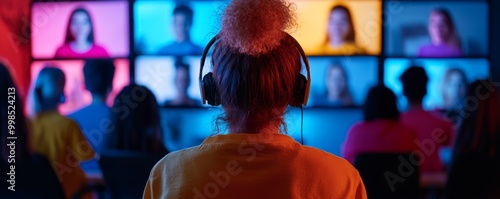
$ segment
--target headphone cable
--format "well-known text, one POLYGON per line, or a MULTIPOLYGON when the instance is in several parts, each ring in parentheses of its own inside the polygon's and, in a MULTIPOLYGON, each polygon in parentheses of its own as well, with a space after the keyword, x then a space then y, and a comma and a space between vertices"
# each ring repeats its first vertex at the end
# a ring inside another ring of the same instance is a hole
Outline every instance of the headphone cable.
POLYGON ((300 106, 301 114, 301 127, 300 132, 301 140, 301 144, 304 145, 303 134, 303 121, 304 115, 303 110, 303 106, 300 106))

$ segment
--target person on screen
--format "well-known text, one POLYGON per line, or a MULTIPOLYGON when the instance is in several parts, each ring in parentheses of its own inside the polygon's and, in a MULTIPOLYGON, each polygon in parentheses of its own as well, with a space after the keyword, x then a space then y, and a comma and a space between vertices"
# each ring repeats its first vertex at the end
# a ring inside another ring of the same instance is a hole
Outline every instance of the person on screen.
POLYGON ((174 81, 177 92, 177 96, 174 99, 166 101, 164 105, 167 106, 197 106, 201 105, 201 102, 190 97, 188 93, 188 89, 190 85, 191 82, 190 77, 190 67, 188 64, 184 63, 181 57, 178 57, 175 62, 175 74, 174 81))
POLYGON ((431 44, 426 45, 421 47, 418 52, 418 57, 459 57, 463 56, 462 48, 460 39, 451 15, 447 9, 441 8, 437 8, 432 11, 430 15, 429 20, 428 29, 431 40, 431 44))
POLYGON ((364 48, 356 44, 355 35, 355 31, 351 13, 349 9, 345 6, 341 5, 336 5, 331 9, 328 22, 327 29, 327 37, 324 43, 320 48, 321 54, 348 55, 367 54, 364 48))
POLYGON ((108 52, 102 47, 95 43, 94 29, 91 17, 89 13, 86 9, 82 8, 78 8, 72 11, 66 30, 66 34, 64 44, 57 49, 55 54, 55 58, 104 58, 109 57, 108 52))
POLYGON ((345 69, 340 64, 336 63, 332 63, 328 68, 326 72, 325 84, 326 88, 326 96, 318 97, 315 101, 315 106, 350 106, 354 105, 351 93, 349 88, 348 79, 345 69))
POLYGON ((197 45, 192 42, 190 34, 193 21, 193 10, 189 7, 185 5, 177 5, 173 11, 173 30, 175 41, 161 48, 158 52, 158 54, 167 55, 201 55, 203 52, 203 48, 197 45))
MULTIPOLYGON (((301 75, 303 59, 300 44, 284 30, 294 24, 290 2, 280 0, 234 0, 225 8, 220 34, 220 40, 213 45, 213 53, 209 58, 212 63, 212 74, 213 82, 207 81, 205 93, 210 103, 214 105, 220 103, 223 111, 216 121, 215 135, 207 137, 200 145, 170 153, 157 163, 152 169, 144 191, 143 199, 162 198, 235 198, 241 199, 302 198, 338 198, 361 199, 367 198, 362 179, 356 169, 345 160, 319 149, 302 145, 286 134, 286 125, 284 115, 289 105, 300 107, 306 100, 304 85, 305 81, 301 75), (225 128, 228 133, 221 133, 225 128)), ((210 76, 204 76, 206 81, 210 76)))
POLYGON ((342 155, 349 162, 353 163, 359 154, 368 153, 409 153, 419 149, 414 142, 418 138, 415 130, 400 123, 396 96, 391 90, 384 86, 375 86, 370 89, 367 95, 363 109, 364 121, 358 123, 351 127, 348 133, 346 141, 343 146, 342 155))
POLYGON ((497 199, 500 195, 500 94, 498 84, 496 85, 489 80, 479 80, 472 83, 467 91, 467 95, 479 99, 473 110, 468 107, 463 108, 463 111, 468 114, 468 117, 464 117, 457 132, 457 137, 453 149, 452 161, 445 191, 447 198, 454 198, 463 199, 470 198, 497 199))
POLYGON ((454 132, 453 127, 451 122, 442 118, 435 114, 424 110, 422 106, 423 97, 427 94, 427 89, 428 77, 423 67, 412 66, 403 72, 400 78, 403 88, 403 94, 407 99, 409 103, 409 108, 406 112, 402 114, 401 119, 402 124, 406 125, 416 130, 417 134, 417 138, 416 143, 420 149, 419 151, 424 155, 421 159, 420 171, 423 173, 428 172, 442 172, 445 168, 443 163, 440 158, 439 154, 440 148, 445 147, 450 145, 453 138, 454 132))
MULTIPOLYGON (((33 90, 33 95, 35 103, 35 115, 31 122, 32 128, 30 139, 31 145, 34 151, 43 155, 50 161, 61 183, 66 198, 73 198, 74 195, 86 186, 87 180, 85 173, 80 166, 80 162, 92 159, 95 155, 94 151, 81 131, 77 123, 67 117, 60 115, 58 111, 58 105, 64 102, 64 96, 65 76, 62 70, 55 67, 47 66, 39 72, 33 90)), ((85 197, 90 199, 90 196, 85 197)))
POLYGON ((160 121, 160 116, 158 104, 155 96, 147 87, 135 84, 131 84, 123 88, 117 95, 111 108, 111 116, 110 114, 111 123, 114 128, 110 128, 108 132, 103 150, 124 150, 166 154, 167 150, 164 145, 163 133, 160 121))
POLYGON ((441 89, 443 100, 443 109, 448 110, 454 110, 459 109, 462 104, 466 96, 466 92, 468 84, 466 75, 463 71, 457 68, 451 68, 446 71, 444 75, 442 84, 441 89))

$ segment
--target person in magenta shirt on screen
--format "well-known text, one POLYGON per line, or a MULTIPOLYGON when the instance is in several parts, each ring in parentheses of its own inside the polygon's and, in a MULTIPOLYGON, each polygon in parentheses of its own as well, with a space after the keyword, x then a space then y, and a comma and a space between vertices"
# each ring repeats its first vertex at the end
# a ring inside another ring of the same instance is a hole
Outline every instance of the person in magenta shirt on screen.
POLYGON ((72 11, 67 27, 66 35, 64 44, 58 48, 55 54, 55 58, 105 58, 109 57, 108 52, 102 47, 94 43, 94 30, 90 14, 86 9, 82 8, 78 8, 72 11))
POLYGON ((399 116, 400 114, 397 105, 396 96, 391 90, 384 86, 375 86, 369 90, 363 107, 364 121, 358 123, 351 127, 348 134, 342 150, 342 156, 353 164, 358 155, 365 153, 410 153, 419 150, 414 142, 417 138, 416 132, 411 128, 400 123, 399 116))
POLYGON ((422 101, 427 92, 427 87, 428 77, 424 69, 425 68, 413 66, 404 71, 400 78, 403 88, 403 94, 407 99, 409 103, 409 108, 401 117, 401 122, 406 125, 416 130, 417 134, 416 144, 418 145, 420 154, 424 154, 421 158, 421 172, 441 172, 445 170, 445 167, 439 155, 439 152, 442 147, 450 146, 454 136, 454 129, 452 123, 444 118, 443 116, 439 117, 437 114, 424 110, 422 106, 422 101))
POLYGON ((431 44, 425 45, 419 48, 418 57, 459 57, 463 56, 463 54, 460 39, 457 32, 450 13, 449 11, 443 8, 437 8, 432 11, 430 15, 429 20, 428 29, 431 40, 431 44))

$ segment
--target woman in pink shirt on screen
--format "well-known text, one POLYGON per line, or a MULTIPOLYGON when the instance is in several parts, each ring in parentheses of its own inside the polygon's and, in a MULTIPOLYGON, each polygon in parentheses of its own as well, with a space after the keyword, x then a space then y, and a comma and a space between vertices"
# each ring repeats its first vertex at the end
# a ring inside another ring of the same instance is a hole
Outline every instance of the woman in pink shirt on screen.
POLYGON ((370 89, 367 95, 363 109, 364 121, 357 123, 349 130, 347 138, 342 151, 342 156, 351 163, 354 163, 356 157, 361 154, 366 153, 409 153, 418 150, 417 146, 414 142, 417 138, 416 132, 409 127, 402 125, 399 121, 399 112, 397 107, 396 96, 391 90, 384 86, 377 86, 370 89))
POLYGON ((66 36, 64 44, 57 49, 55 56, 55 58, 105 58, 109 57, 107 51, 102 47, 94 43, 94 30, 91 18, 89 13, 86 9, 82 8, 76 8, 71 14, 69 22, 67 26, 66 36))

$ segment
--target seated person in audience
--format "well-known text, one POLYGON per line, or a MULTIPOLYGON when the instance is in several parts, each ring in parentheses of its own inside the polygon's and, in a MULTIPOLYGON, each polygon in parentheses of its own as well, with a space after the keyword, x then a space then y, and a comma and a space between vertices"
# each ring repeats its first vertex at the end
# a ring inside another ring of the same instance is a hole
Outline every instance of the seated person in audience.
POLYGON ((355 38, 356 37, 353 19, 350 10, 345 6, 341 5, 337 5, 332 8, 330 12, 327 28, 327 37, 324 43, 321 47, 320 54, 337 55, 353 55, 366 54, 365 49, 357 44, 355 38))
POLYGON ((185 5, 177 5, 173 11, 173 32, 175 37, 175 41, 161 48, 158 52, 158 54, 167 55, 201 55, 203 52, 203 48, 195 44, 191 41, 191 37, 190 33, 193 22, 193 10, 189 7, 185 5))
POLYGON ((35 115, 31 122, 32 128, 30 139, 33 150, 45 156, 51 163, 62 185, 66 198, 70 199, 87 184, 87 179, 84 172, 80 167, 80 162, 88 160, 94 157, 95 153, 80 129, 77 123, 71 119, 61 115, 58 112, 58 105, 66 100, 64 98, 65 74, 59 69, 54 67, 47 66, 40 71, 34 85, 33 92, 35 115))
POLYGON ((190 97, 188 93, 188 89, 190 85, 191 81, 190 76, 190 70, 189 68, 190 66, 182 61, 182 58, 177 58, 175 62, 175 74, 174 81, 177 92, 177 96, 174 99, 166 101, 164 105, 167 106, 200 106, 201 102, 190 97))
POLYGON ((460 39, 449 11, 443 8, 437 8, 432 11, 429 17, 428 29, 431 40, 431 44, 420 47, 418 54, 419 57, 458 57, 463 56, 462 48, 460 39))
POLYGON ((24 114, 22 101, 19 97, 20 90, 14 85, 14 81, 8 70, 7 66, 0 61, 0 88, 2 91, 2 104, 0 108, 1 112, 1 118, 4 123, 0 128, 1 135, 0 139, 2 144, 0 157, 2 162, 7 162, 10 154, 10 148, 5 146, 10 143, 7 137, 18 137, 15 141, 15 159, 19 161, 30 156, 27 137, 28 134, 27 121, 24 114), (14 133, 12 135, 8 132, 14 133), (13 121, 12 123, 8 121, 13 121))
POLYGON ((294 38, 284 31, 292 21, 289 2, 278 0, 235 0, 228 5, 222 20, 222 30, 219 35, 221 40, 214 44, 212 57, 213 72, 205 75, 205 95, 211 105, 221 104, 224 114, 219 117, 219 124, 227 128, 227 135, 216 130, 215 135, 206 138, 201 145, 171 153, 158 162, 152 170, 144 191, 144 198, 253 198, 349 198, 353 199, 366 198, 364 186, 357 170, 345 160, 318 149, 301 145, 286 134, 284 114, 288 105, 300 106, 306 102, 305 78, 301 76, 303 53, 300 46, 294 38), (246 30, 255 30, 250 33, 246 30), (214 81, 207 80, 212 77, 214 81))
POLYGON ((146 87, 132 84, 125 87, 118 93, 111 108, 111 126, 114 127, 109 129, 109 133, 106 137, 106 143, 103 150, 125 150, 167 154, 166 148, 163 143, 163 133, 160 122, 160 116, 159 109, 155 95, 146 87))
MULTIPOLYGON (((78 123, 85 136, 97 154, 101 153, 104 142, 104 133, 110 128, 110 109, 106 104, 107 99, 112 89, 112 85, 115 68, 112 60, 87 60, 83 68, 83 73, 85 81, 85 88, 92 94, 92 103, 89 105, 69 115, 67 115, 78 123)), ((81 166, 84 171, 89 172, 96 172, 100 171, 97 158, 87 162, 83 162, 81 166)))
POLYGON ((345 69, 340 64, 336 63, 332 63, 328 68, 326 72, 325 86, 326 88, 326 95, 316 98, 314 106, 352 106, 353 104, 352 96, 349 87, 349 83, 347 75, 345 69))
MULTIPOLYGON (((9 164, 21 163, 23 160, 28 159, 31 155, 28 144, 28 130, 26 120, 22 110, 24 110, 19 95, 20 90, 17 90, 12 77, 9 72, 7 66, 0 61, 0 85, 2 101, 0 108, 1 112, 1 119, 2 123, 0 131, 0 143, 2 144, 0 158, 2 176, 9 172, 9 164), (10 156, 12 151, 16 153, 14 157, 16 162, 13 163, 10 156), (11 149, 8 145, 12 141, 14 141, 15 147, 13 151, 11 149), (9 140, 8 137, 16 137, 16 140, 9 140)), ((2 187, 1 193, 8 191, 7 189, 10 185, 6 180, 2 180, 0 183, 2 187)))
POLYGON ((494 85, 491 81, 485 80, 477 80, 468 89, 467 96, 475 97, 478 100, 473 109, 467 107, 463 110, 468 116, 464 117, 457 132, 457 136, 454 147, 451 167, 448 176, 446 194, 448 198, 459 199, 477 198, 488 199, 496 199, 500 197, 500 96, 499 87, 494 85))
POLYGON ((406 125, 416 130, 417 134, 417 140, 414 142, 418 145, 420 153, 424 155, 421 158, 421 172, 437 172, 444 171, 445 168, 439 156, 440 147, 449 146, 453 138, 453 127, 451 122, 423 109, 422 105, 422 101, 427 92, 428 77, 424 69, 425 68, 413 66, 404 71, 400 78, 403 88, 403 94, 407 99, 409 103, 409 109, 401 115, 401 122, 406 125))
POLYGON ((95 151, 99 154, 102 150, 104 135, 103 135, 109 127, 106 124, 110 122, 109 115, 110 117, 110 109, 106 104, 107 98, 112 90, 112 86, 115 69, 114 64, 112 60, 87 60, 83 68, 83 73, 85 81, 85 88, 92 94, 92 103, 89 105, 67 116, 71 118, 77 122, 95 151))
POLYGON ((353 164, 357 155, 365 153, 409 153, 418 149, 414 141, 417 139, 415 130, 401 124, 399 120, 399 112, 397 106, 396 96, 391 90, 384 86, 377 86, 370 89, 367 95, 365 103, 363 107, 364 121, 356 124, 349 130, 346 141, 343 147, 342 156, 353 164))

